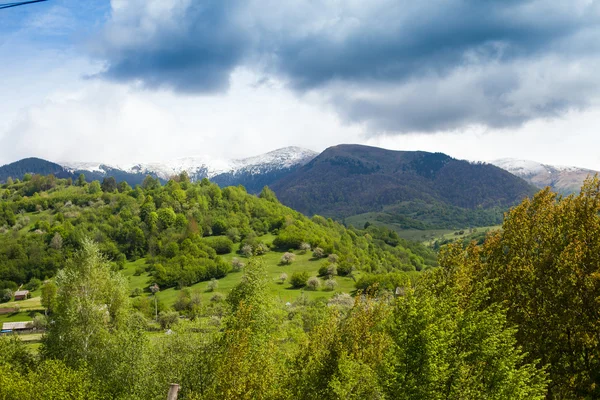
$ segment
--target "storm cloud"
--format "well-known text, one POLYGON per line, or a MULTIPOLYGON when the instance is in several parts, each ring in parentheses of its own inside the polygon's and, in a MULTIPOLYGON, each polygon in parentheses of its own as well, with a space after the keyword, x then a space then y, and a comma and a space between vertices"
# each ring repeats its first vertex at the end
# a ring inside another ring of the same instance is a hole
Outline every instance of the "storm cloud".
POLYGON ((346 122, 364 124, 370 133, 440 132, 476 125, 496 128, 517 126, 537 118, 559 117, 570 110, 584 109, 597 100, 600 78, 595 72, 600 66, 599 34, 600 6, 598 1, 512 0, 402 0, 329 0, 320 2, 304 0, 277 1, 273 0, 131 1, 115 0, 104 33, 95 46, 95 54, 106 62, 101 76, 111 80, 136 82, 148 88, 170 88, 177 92, 200 94, 227 91, 232 71, 239 67, 252 69, 265 76, 282 80, 299 95, 314 92, 327 101, 346 122))

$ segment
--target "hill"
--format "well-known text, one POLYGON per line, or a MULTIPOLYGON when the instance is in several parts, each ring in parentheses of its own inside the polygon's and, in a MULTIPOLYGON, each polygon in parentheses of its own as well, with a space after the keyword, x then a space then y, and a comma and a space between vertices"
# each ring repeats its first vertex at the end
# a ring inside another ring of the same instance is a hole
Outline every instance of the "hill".
POLYGON ((539 188, 551 187, 553 191, 563 194, 571 194, 579 191, 584 181, 588 176, 598 174, 598 171, 571 166, 560 166, 543 164, 534 161, 505 158, 491 161, 492 164, 504 169, 534 185, 539 188))
POLYGON ((536 188, 521 179, 498 167, 483 163, 474 163, 455 159, 445 154, 416 151, 394 151, 359 145, 338 145, 327 149, 307 164, 272 186, 282 203, 308 215, 319 214, 339 218, 343 218, 363 213, 385 211, 390 215, 424 223, 423 228, 444 225, 433 221, 441 215, 460 211, 469 214, 493 209, 494 221, 485 221, 485 226, 500 222, 502 214, 497 212, 497 208, 505 209, 536 192, 536 188), (429 214, 422 209, 433 208, 429 214), (388 210, 393 205, 394 210, 388 210))

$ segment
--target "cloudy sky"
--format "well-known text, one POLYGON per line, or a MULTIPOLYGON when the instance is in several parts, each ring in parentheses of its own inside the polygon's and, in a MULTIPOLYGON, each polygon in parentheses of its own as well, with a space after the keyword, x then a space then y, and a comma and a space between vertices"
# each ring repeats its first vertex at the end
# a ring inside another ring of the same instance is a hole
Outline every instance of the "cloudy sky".
POLYGON ((338 143, 363 143, 392 149, 440 151, 462 159, 485 160, 508 157, 531 159, 547 163, 600 168, 600 1, 588 0, 204 0, 51 0, 43 3, 0 10, 0 165, 33 155, 55 161, 101 161, 111 163, 162 161, 185 156, 244 157, 295 144, 318 151, 338 143))

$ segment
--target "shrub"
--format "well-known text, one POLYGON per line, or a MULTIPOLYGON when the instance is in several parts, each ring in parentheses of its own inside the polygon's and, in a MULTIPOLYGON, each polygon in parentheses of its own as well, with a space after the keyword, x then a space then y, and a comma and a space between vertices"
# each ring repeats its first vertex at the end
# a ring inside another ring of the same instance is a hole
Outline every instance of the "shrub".
POLYGON ((313 250, 313 254, 312 254, 314 258, 323 258, 325 255, 325 253, 323 249, 319 247, 318 247, 313 250))
POLYGON ((307 254, 305 253, 311 249, 310 243, 302 242, 299 247, 300 250, 302 254, 307 254))
POLYGON ((25 284, 25 289, 29 290, 30 291, 34 291, 40 288, 42 284, 42 281, 36 278, 32 278, 26 286, 25 284))
POLYGON ((210 299, 211 302, 216 302, 214 303, 222 302, 225 298, 225 296, 221 293, 217 292, 213 294, 210 299))
POLYGON ((330 278, 325 281, 324 285, 327 290, 332 291, 337 287, 337 282, 333 279, 330 278))
POLYGON ((254 254, 257 255, 262 255, 266 254, 270 250, 265 244, 261 243, 259 243, 256 247, 254 251, 254 254))
POLYGON ((344 309, 351 309, 354 305, 354 298, 350 295, 346 293, 341 293, 334 295, 328 302, 328 306, 337 307, 344 309))
POLYGON ((13 292, 12 290, 7 288, 8 289, 3 289, 0 295, 0 302, 7 302, 11 301, 13 296, 13 292))
POLYGON ((208 284, 208 291, 212 292, 216 290, 218 287, 218 282, 215 278, 211 278, 210 282, 208 284))
POLYGON ((244 256, 249 257, 253 255, 253 249, 251 245, 247 244, 243 246, 242 245, 241 252, 244 256))
POLYGON ((307 281, 306 283, 307 287, 311 290, 318 290, 320 286, 320 281, 318 277, 310 277, 307 281))
POLYGON ((132 291, 132 296, 135 297, 141 296, 143 294, 143 290, 141 288, 137 287, 132 291))
POLYGON ((293 273, 290 279, 290 284, 291 284, 293 288, 300 288, 306 286, 309 276, 307 272, 297 272, 293 273))
POLYGON ((216 237, 208 241, 208 245, 215 250, 217 254, 228 254, 232 252, 233 246, 233 241, 227 237, 216 237))
POLYGON ((168 329, 172 327, 179 322, 179 313, 176 311, 161 311, 158 316, 158 321, 162 329, 168 329))
POLYGON ((134 273, 134 276, 138 276, 142 275, 145 271, 145 267, 141 266, 137 266, 134 273))
POLYGON ((288 275, 285 273, 283 273, 279 276, 278 281, 280 284, 284 284, 287 279, 288 279, 288 275))
POLYGON ((232 270, 238 272, 242 270, 242 269, 245 265, 239 258, 235 257, 232 260, 232 270))
POLYGON ((329 263, 334 264, 338 262, 339 258, 340 257, 336 254, 330 254, 328 257, 328 259, 329 263))
POLYGON ((287 252, 282 255, 280 262, 283 265, 288 265, 292 263, 295 259, 295 255, 294 254, 290 252, 287 252))

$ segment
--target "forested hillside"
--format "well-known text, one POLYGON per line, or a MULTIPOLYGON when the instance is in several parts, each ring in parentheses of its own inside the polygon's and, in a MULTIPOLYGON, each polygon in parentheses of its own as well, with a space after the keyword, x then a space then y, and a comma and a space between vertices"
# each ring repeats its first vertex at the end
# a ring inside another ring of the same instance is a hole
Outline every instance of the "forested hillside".
POLYGON ((223 189, 207 180, 192 184, 184 174, 162 186, 159 180, 149 177, 133 190, 125 181, 118 184, 111 178, 90 183, 57 179, 52 176, 26 176, 25 180, 5 184, 0 190, 1 202, 0 223, 2 239, 0 243, 0 288, 14 288, 31 280, 50 278, 80 246, 84 237, 92 238, 109 261, 122 268, 125 262, 147 257, 149 271, 156 282, 163 287, 182 287, 213 278, 223 278, 231 268, 219 255, 231 253, 235 244, 246 253, 258 255, 274 250, 286 251, 304 246, 320 249, 322 258, 334 253, 339 255, 337 262, 339 272, 358 270, 369 272, 400 270, 421 270, 434 264, 425 249, 419 249, 426 257, 416 254, 398 241, 386 242, 364 232, 349 230, 334 222, 317 216, 311 219, 280 204, 271 190, 265 188, 258 197, 247 194, 243 187, 230 187, 223 189), (267 234, 275 235, 268 244, 261 238, 267 234))
POLYGON ((339 145, 328 149, 285 179, 271 186, 283 203, 308 215, 317 214, 339 218, 347 217, 368 212, 383 212, 392 216, 382 218, 392 221, 395 217, 404 218, 407 224, 417 226, 421 223, 424 229, 432 227, 466 227, 480 224, 489 225, 500 223, 502 214, 498 209, 504 210, 536 192, 536 188, 506 171, 489 164, 477 164, 455 159, 441 153, 394 151, 359 145, 339 145), (424 212, 423 204, 428 205, 428 211, 424 212))
MULTIPOLYGON (((34 334, 0 336, 0 399, 70 398, 75 399, 164 399, 171 383, 180 383, 179 399, 554 399, 599 398, 600 320, 600 180, 589 180, 578 196, 561 198, 546 189, 508 212, 502 230, 489 235, 481 245, 456 243, 441 248, 437 267, 424 247, 402 241, 395 232, 370 225, 366 230, 349 229, 321 217, 308 218, 280 204, 268 187, 254 197, 238 186, 222 189, 206 180, 191 184, 184 174, 163 186, 152 177, 135 189, 112 180, 87 184, 37 175, 1 187, 3 296, 22 282, 41 298, 43 309, 33 319, 34 334), (158 298, 161 292, 175 291, 173 301, 167 304, 158 298), (352 279, 357 292, 333 283, 352 279), (28 336, 41 335, 41 345, 28 344, 28 336), (303 265, 288 277, 296 262, 303 265), (293 300, 282 293, 297 293, 293 300), (234 284, 223 292, 226 281, 234 284)), ((5 303, 15 308, 19 301, 5 303)))

